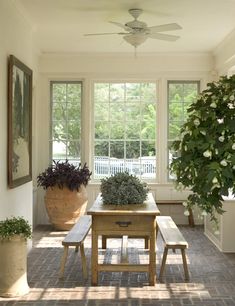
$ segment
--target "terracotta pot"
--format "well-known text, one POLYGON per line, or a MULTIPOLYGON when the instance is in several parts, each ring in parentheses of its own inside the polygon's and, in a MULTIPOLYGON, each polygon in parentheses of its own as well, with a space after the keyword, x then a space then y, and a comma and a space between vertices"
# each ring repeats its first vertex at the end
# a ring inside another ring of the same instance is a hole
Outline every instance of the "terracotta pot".
POLYGON ((0 292, 0 296, 8 298, 11 297, 15 297, 24 295, 29 292, 29 288, 27 280, 27 240, 19 235, 16 235, 9 239, 0 239, 0 292))
POLYGON ((70 230, 77 221, 81 215, 84 215, 87 205, 87 194, 85 186, 81 184, 79 191, 72 191, 65 187, 62 190, 58 187, 49 187, 46 192, 45 199, 45 203, 48 216, 50 221, 57 230, 70 230))

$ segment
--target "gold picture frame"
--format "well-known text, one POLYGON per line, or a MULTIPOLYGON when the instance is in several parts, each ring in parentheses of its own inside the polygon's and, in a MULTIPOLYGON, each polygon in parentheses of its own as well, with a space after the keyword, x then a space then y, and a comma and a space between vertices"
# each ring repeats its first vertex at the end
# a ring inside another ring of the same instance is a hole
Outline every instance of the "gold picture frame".
POLYGON ((29 68, 14 56, 10 54, 8 61, 8 184, 9 188, 14 188, 32 180, 32 74, 32 70, 29 68))

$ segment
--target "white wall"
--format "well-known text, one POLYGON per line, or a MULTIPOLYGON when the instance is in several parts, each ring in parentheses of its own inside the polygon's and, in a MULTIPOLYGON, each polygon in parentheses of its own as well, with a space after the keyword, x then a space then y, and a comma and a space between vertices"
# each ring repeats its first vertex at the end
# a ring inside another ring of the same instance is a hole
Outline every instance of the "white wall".
POLYGON ((235 66, 235 30, 229 34, 217 47, 214 51, 215 61, 215 68, 217 71, 219 75, 227 75, 229 70, 233 67, 235 66))
POLYGON ((34 76, 34 88, 37 71, 37 58, 36 53, 34 50, 31 26, 25 19, 19 10, 15 6, 15 1, 11 0, 0 0, 0 65, 1 69, 0 78, 0 136, 1 134, 0 149, 1 162, 0 165, 0 220, 12 216, 24 216, 32 225, 32 181, 13 189, 9 189, 7 185, 7 59, 11 53, 33 70, 34 76))
MULTIPOLYGON (((49 84, 50 80, 83 80, 85 87, 84 93, 85 105, 83 112, 85 119, 85 133, 86 143, 83 147, 83 155, 90 166, 91 164, 91 150, 92 136, 90 127, 92 123, 91 112, 92 105, 91 100, 91 85, 94 80, 105 80, 109 79, 118 80, 134 80, 138 79, 157 80, 159 83, 159 90, 158 94, 159 104, 158 110, 161 114, 160 119, 162 122, 158 137, 160 142, 158 154, 161 166, 158 176, 158 184, 149 184, 156 199, 186 199, 188 192, 178 193, 174 190, 172 185, 167 182, 167 103, 166 88, 168 79, 195 80, 201 80, 202 89, 205 88, 207 82, 211 81, 214 76, 214 60, 211 54, 154 54, 146 56, 141 56, 137 54, 137 58, 134 57, 134 50, 132 55, 105 54, 95 55, 90 54, 84 55, 80 55, 70 54, 66 55, 50 54, 45 54, 40 57, 40 74, 39 83, 40 88, 38 97, 37 110, 36 136, 39 160, 38 159, 36 172, 40 173, 48 166, 49 160, 49 144, 48 144, 50 125, 50 101, 49 84)), ((44 192, 39 187, 37 197, 37 223, 47 223, 47 218, 43 201, 44 192)), ((178 206, 173 207, 164 207, 165 214, 174 213, 177 223, 187 223, 187 218, 183 214, 183 208, 178 206)), ((96 182, 91 182, 88 187, 89 201, 90 207, 99 191, 99 186, 96 182)), ((202 221, 195 213, 196 223, 202 223, 202 221)))

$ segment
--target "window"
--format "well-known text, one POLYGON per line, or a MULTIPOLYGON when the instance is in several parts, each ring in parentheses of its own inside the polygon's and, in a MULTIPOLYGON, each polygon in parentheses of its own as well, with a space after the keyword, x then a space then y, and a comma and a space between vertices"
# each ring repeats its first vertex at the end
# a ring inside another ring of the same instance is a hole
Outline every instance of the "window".
POLYGON ((51 155, 52 159, 57 160, 63 160, 67 159, 76 164, 80 163, 81 139, 81 110, 82 88, 82 82, 60 82, 52 81, 51 84, 51 125, 52 123, 51 132, 51 137, 50 141, 51 155))
MULTIPOLYGON (((187 111, 188 107, 195 101, 197 96, 199 93, 200 85, 199 81, 168 81, 168 149, 173 141, 179 138, 181 126, 186 122, 188 116, 187 111)), ((172 152, 174 151, 169 150, 169 157, 168 162, 170 163, 173 156, 177 156, 177 152, 172 152)))
POLYGON ((146 179, 154 179, 156 176, 156 83, 144 82, 130 82, 126 83, 94 83, 94 164, 93 171, 95 179, 123 171, 127 171, 140 177, 146 179))

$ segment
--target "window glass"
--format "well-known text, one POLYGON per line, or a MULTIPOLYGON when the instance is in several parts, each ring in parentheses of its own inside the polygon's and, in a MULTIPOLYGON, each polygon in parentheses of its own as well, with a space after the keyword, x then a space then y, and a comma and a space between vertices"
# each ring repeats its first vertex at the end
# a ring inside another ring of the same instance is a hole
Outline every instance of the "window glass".
POLYGON ((51 158, 54 160, 64 160, 68 159, 75 164, 80 164, 81 140, 81 110, 82 88, 82 82, 61 82, 51 81, 51 137, 50 141, 51 153, 51 158))
POLYGON ((122 171, 127 171, 130 173, 146 179, 154 179, 156 176, 156 83, 142 82, 130 82, 126 83, 94 83, 94 125, 95 129, 94 134, 94 149, 95 153, 94 160, 94 178, 98 179, 122 171))
MULTIPOLYGON (((168 147, 169 149, 173 141, 178 139, 180 135, 180 130, 182 125, 186 122, 188 114, 187 110, 191 104, 195 101, 199 93, 200 85, 199 81, 168 81, 168 147)), ((168 150, 168 164, 170 164, 173 157, 177 156, 177 152, 171 151, 173 150, 168 150)), ((170 173, 168 178, 173 179, 170 175, 170 173)))

